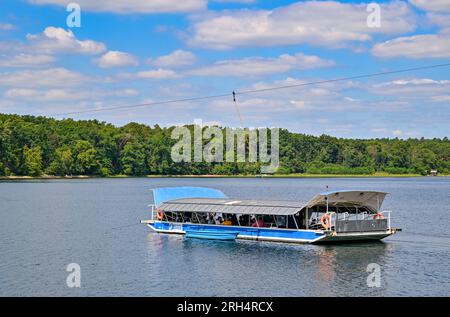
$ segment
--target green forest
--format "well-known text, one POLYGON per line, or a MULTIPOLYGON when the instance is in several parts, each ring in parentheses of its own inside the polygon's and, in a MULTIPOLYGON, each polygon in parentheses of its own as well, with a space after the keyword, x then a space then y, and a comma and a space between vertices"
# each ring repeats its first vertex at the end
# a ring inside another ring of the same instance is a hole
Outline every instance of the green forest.
MULTIPOLYGON (((36 177, 44 175, 64 176, 68 175, 109 176, 124 175, 133 176, 156 175, 255 175, 260 173, 259 163, 235 163, 231 162, 219 163, 190 163, 186 162, 176 163, 171 160, 171 148, 178 141, 171 138, 172 127, 163 128, 157 125, 152 127, 143 124, 131 123, 121 127, 95 120, 76 121, 72 119, 59 120, 43 117, 0 114, 0 176, 31 176, 36 177)), ((338 138, 326 135, 316 136, 294 133, 281 129, 280 134, 280 166, 276 174, 300 174, 371 175, 377 173, 400 174, 417 174, 426 175, 431 170, 438 170, 440 174, 450 174, 450 142, 448 138, 440 139, 372 139, 368 140, 338 138)))

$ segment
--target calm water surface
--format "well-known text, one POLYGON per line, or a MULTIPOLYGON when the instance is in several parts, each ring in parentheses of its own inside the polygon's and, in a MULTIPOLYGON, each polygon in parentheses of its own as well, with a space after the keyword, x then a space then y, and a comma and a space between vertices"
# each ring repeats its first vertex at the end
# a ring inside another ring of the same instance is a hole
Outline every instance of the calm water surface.
POLYGON ((385 179, 111 179, 0 182, 0 296, 7 296, 212 296, 450 296, 450 178, 431 178, 385 179), (247 198, 305 200, 324 190, 327 185, 331 189, 371 189, 391 192, 384 204, 385 209, 393 210, 393 226, 402 228, 403 232, 388 238, 381 243, 371 243, 322 246, 251 242, 222 242, 187 240, 182 237, 155 234, 137 221, 148 218, 147 206, 151 201, 150 188, 162 186, 203 186, 221 189, 230 197, 243 199, 247 198), (81 267, 81 289, 71 289, 66 286, 66 268, 69 263, 78 263, 81 267), (367 288, 367 266, 370 262, 381 265, 381 287, 367 288))

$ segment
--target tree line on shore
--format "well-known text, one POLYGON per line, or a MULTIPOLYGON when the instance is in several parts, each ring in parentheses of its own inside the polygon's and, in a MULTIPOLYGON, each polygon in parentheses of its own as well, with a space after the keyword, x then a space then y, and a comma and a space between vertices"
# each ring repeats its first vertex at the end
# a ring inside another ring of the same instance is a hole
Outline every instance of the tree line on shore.
MULTIPOLYGON (((141 176, 146 175, 254 175, 260 173, 260 163, 236 162, 174 162, 171 158, 172 146, 178 141, 171 138, 173 127, 148 126, 143 124, 131 123, 121 127, 95 120, 84 120, 76 121, 72 119, 59 120, 43 117, 0 114, 0 176, 40 176, 44 174, 57 176, 72 175, 112 176, 117 175, 141 176)), ((280 166, 276 172, 280 174, 302 173, 313 174, 372 174, 379 172, 394 174, 426 174, 432 169, 444 174, 450 174, 450 142, 448 138, 420 139, 344 139, 326 135, 316 136, 294 133, 281 128, 279 138, 280 166)))

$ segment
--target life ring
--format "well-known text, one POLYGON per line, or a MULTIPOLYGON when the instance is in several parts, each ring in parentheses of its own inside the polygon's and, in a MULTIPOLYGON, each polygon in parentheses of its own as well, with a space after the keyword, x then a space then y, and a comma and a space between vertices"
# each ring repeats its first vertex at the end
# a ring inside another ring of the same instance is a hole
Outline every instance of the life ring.
POLYGON ((163 220, 164 218, 164 213, 163 211, 158 209, 157 211, 157 215, 156 216, 158 220, 163 220))
POLYGON ((331 227, 331 218, 332 218, 330 213, 325 213, 325 214, 321 216, 320 221, 322 226, 325 230, 329 230, 331 227))
POLYGON ((383 213, 378 212, 380 213, 378 213, 373 216, 373 220, 380 219, 385 219, 385 217, 381 214, 383 213))

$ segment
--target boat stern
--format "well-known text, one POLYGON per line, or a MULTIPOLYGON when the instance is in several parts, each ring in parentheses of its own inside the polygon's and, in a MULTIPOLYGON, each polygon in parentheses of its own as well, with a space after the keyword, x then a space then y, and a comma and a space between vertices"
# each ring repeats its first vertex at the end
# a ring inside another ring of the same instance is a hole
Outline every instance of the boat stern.
POLYGON ((385 230, 375 231, 346 232, 325 231, 325 237, 313 243, 319 244, 322 243, 345 242, 353 242, 362 241, 360 242, 369 241, 379 241, 398 232, 403 231, 399 228, 389 228, 385 230))

